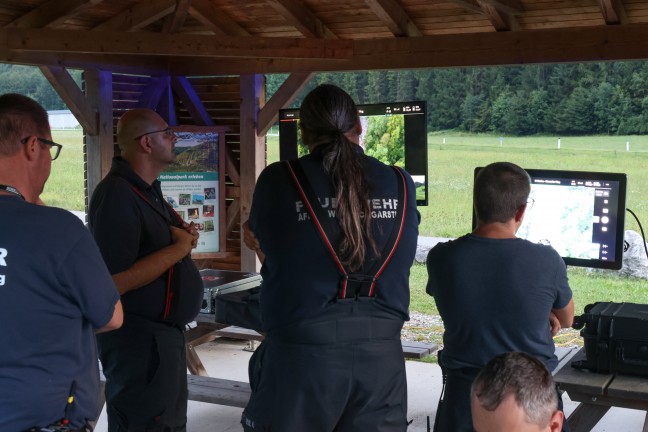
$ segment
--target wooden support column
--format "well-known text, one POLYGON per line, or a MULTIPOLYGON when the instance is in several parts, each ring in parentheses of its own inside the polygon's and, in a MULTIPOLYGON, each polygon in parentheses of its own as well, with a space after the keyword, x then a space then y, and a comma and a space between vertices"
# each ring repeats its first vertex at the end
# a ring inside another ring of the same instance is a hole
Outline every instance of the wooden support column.
MULTIPOLYGON (((257 128, 259 110, 265 104, 265 88, 263 75, 240 75, 240 93, 241 97, 240 120, 240 190, 241 222, 248 220, 255 183, 261 171, 265 166, 265 136, 258 137, 256 132, 257 128)), ((243 237, 241 234, 241 270, 255 272, 260 271, 260 264, 255 253, 246 247, 243 242, 243 237)))
POLYGON ((98 183, 109 172, 114 151, 113 109, 112 98, 112 72, 93 69, 84 71, 83 78, 86 97, 92 109, 98 113, 98 125, 96 134, 92 134, 86 131, 84 139, 85 145, 86 198, 86 207, 89 203, 89 200, 98 183))

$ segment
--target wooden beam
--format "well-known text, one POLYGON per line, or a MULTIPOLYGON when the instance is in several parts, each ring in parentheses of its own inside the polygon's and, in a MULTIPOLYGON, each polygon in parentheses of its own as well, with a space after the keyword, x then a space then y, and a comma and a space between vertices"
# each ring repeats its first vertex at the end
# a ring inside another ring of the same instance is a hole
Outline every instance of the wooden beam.
POLYGON ((53 66, 47 67, 41 65, 40 69, 43 74, 48 80, 57 93, 65 103, 83 128, 85 132, 91 135, 97 135, 98 127, 98 114, 91 107, 83 92, 65 68, 53 66))
POLYGON ((142 108, 156 109, 160 103, 164 92, 169 85, 169 81, 167 76, 156 77, 152 76, 149 82, 142 93, 137 105, 142 108))
POLYGON ((88 8, 97 5, 104 0, 50 0, 32 9, 27 13, 6 26, 6 28, 34 28, 55 27, 61 24, 70 18, 80 13, 88 8))
POLYGON ((450 2, 455 4, 465 9, 479 14, 483 14, 483 10, 476 0, 449 0, 450 2))
POLYGON ((227 209, 227 214, 226 218, 227 222, 225 230, 228 238, 229 238, 234 229, 240 226, 240 219, 241 221, 240 212, 241 207, 239 198, 235 198, 231 203, 227 209))
POLYGON ((628 24, 628 19, 623 4, 621 0, 599 0, 601 11, 605 20, 606 24, 610 25, 621 24, 628 24))
POLYGON ((208 113, 190 82, 183 76, 173 76, 171 79, 171 85, 173 90, 178 96, 191 115, 195 123, 202 126, 213 126, 214 124, 213 120, 208 113))
POLYGON ((522 4, 519 0, 480 0, 481 3, 485 3, 507 14, 515 14, 523 12, 524 8, 522 4))
POLYGON ((380 20, 384 22, 395 36, 419 37, 423 35, 416 25, 413 22, 400 4, 395 0, 365 0, 366 3, 380 20))
POLYGON ((288 22, 299 30, 304 36, 314 38, 323 38, 334 39, 338 37, 300 0, 266 0, 266 2, 284 17, 288 22))
POLYGON ((157 107, 158 112, 167 122, 170 126, 174 126, 178 125, 176 112, 175 109, 175 101, 172 90, 171 85, 170 76, 159 77, 164 80, 164 88, 161 97, 160 102, 157 107))
POLYGON ((209 0, 193 0, 189 9, 189 14, 195 19, 219 36, 239 36, 243 37, 250 36, 250 33, 225 14, 225 12, 217 7, 209 0))
POLYGON ((137 31, 163 18, 173 12, 175 7, 175 0, 141 0, 131 7, 114 16, 110 19, 95 27, 94 30, 103 31, 137 31))
POLYGON ((296 72, 289 75, 282 85, 266 104, 260 110, 258 114, 257 136, 265 136, 270 127, 278 120, 278 110, 287 106, 294 100, 305 85, 309 82, 313 75, 311 72, 296 72))
MULTIPOLYGON (((241 183, 240 204, 241 222, 246 221, 249 217, 253 193, 256 181, 265 164, 265 137, 258 137, 256 133, 257 126, 258 112, 265 102, 265 90, 264 79, 262 75, 241 75, 240 80, 241 110, 240 123, 240 173, 241 183)), ((241 270, 256 272, 260 271, 260 264, 255 253, 246 247, 241 236, 241 270)))
POLYGON ((485 0, 476 0, 482 9, 483 12, 497 31, 506 31, 517 30, 519 26, 516 19, 512 14, 503 12, 485 0))
POLYGON ((180 34, 166 35, 157 33, 139 32, 133 33, 65 30, 16 29, 3 29, 8 50, 42 52, 91 53, 144 55, 208 57, 279 58, 315 58, 346 59, 351 58, 353 51, 353 40, 328 40, 297 38, 249 38, 180 34))
POLYGON ((176 33, 183 26, 187 16, 192 0, 176 0, 176 5, 173 13, 167 16, 163 27, 162 32, 167 34, 172 33, 176 33))
POLYGON ((114 154, 114 134, 112 100, 112 76, 111 72, 93 69, 84 71, 84 91, 92 109, 98 113, 98 129, 96 134, 85 133, 86 171, 86 199, 90 198, 100 180, 107 174, 110 168, 114 154))
POLYGON ((491 66, 570 62, 590 62, 624 60, 648 60, 648 24, 629 24, 618 26, 577 27, 562 29, 540 30, 523 30, 512 32, 501 32, 428 36, 417 38, 399 38, 354 40, 354 55, 352 59, 333 62, 329 60, 261 59, 251 62, 224 59, 218 62, 197 59, 190 63, 173 59, 169 62, 169 69, 176 74, 212 74, 281 73, 301 71, 340 71, 381 70, 452 67, 491 66))

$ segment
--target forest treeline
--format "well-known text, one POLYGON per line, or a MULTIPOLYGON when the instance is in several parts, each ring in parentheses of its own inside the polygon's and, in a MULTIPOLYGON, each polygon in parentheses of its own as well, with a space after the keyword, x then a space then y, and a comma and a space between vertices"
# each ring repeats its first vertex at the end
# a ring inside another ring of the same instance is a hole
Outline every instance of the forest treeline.
MULTIPOLYGON (((554 135, 585 135, 604 134, 609 135, 648 134, 648 62, 608 62, 604 63, 534 65, 510 67, 435 69, 396 71, 380 71, 316 74, 292 106, 298 106, 306 92, 320 83, 328 82, 338 84, 350 93, 358 103, 372 103, 417 100, 427 100, 428 114, 428 130, 433 131, 455 130, 473 133, 491 133, 513 135, 549 134, 554 135)), ((38 68, 0 64, 0 93, 17 92, 33 97, 49 110, 66 109, 65 105, 44 77, 38 68)), ((268 98, 278 89, 286 75, 267 75, 268 98)), ((80 71, 70 71, 76 80, 80 81, 80 71)))
MULTIPOLYGON (((495 67, 415 70, 411 71, 378 71, 351 73, 321 73, 316 75, 293 105, 298 106, 303 96, 310 89, 321 83, 334 83, 344 88, 359 103, 372 103, 417 100, 427 100, 429 131, 459 130, 474 133, 486 132, 511 135, 557 134, 562 135, 611 135, 648 134, 648 62, 608 62, 603 63, 534 65, 514 67, 495 67)), ((268 94, 274 94, 286 75, 267 75, 268 94)))

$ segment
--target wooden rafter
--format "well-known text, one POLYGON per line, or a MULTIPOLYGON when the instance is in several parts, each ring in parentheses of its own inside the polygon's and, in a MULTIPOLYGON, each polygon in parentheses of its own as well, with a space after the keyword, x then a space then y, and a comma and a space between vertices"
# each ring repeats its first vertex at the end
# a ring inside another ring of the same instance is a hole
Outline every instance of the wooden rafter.
POLYGON ((504 31, 517 30, 518 26, 517 21, 513 15, 502 11, 485 0, 477 0, 483 12, 497 31, 504 31))
POLYGON ((161 33, 174 33, 178 31, 183 25, 186 19, 192 0, 176 0, 176 5, 173 13, 167 16, 161 33))
POLYGON ((49 0, 7 25, 8 28, 34 28, 55 27, 61 24, 70 18, 80 13, 89 7, 94 6, 102 2, 104 0, 49 0))
POLYGON ((420 37, 422 33, 409 17, 400 4, 395 0, 365 0, 365 2, 377 16, 380 19, 384 22, 395 36, 420 37))
POLYGON ((142 0, 135 5, 123 11, 112 18, 95 27, 94 30, 109 31, 137 31, 162 18, 172 13, 175 8, 175 0, 142 0))
POLYGON ((627 24, 628 22, 627 16, 623 4, 621 0, 599 0, 600 7, 605 20, 606 24, 610 25, 619 24, 627 24))
POLYGON ((522 4, 519 0, 481 0, 478 2, 487 4, 494 7, 499 10, 505 13, 510 14, 516 14, 521 12, 525 9, 522 4))
POLYGON ((250 36, 250 33, 220 10, 209 0, 193 0, 189 9, 189 13, 192 17, 200 22, 207 28, 217 35, 226 36, 242 36, 240 37, 250 36))
POLYGON ((256 57, 279 58, 317 58, 346 59, 351 58, 353 49, 353 40, 324 40, 308 38, 247 38, 178 34, 167 35, 158 33, 142 32, 131 33, 111 32, 25 29, 0 30, 0 38, 6 38, 6 45, 9 50, 43 52, 92 53, 140 55, 231 57, 252 58, 256 57))
POLYGON ((165 91, 169 84, 168 77, 165 76, 161 77, 151 77, 140 98, 137 105, 140 107, 145 108, 156 109, 160 103, 160 102, 165 91))
POLYGON ((266 2, 284 17, 288 22, 299 30, 304 36, 314 38, 323 38, 334 39, 338 37, 300 0, 266 0, 266 2))
POLYGON ((278 119, 278 110, 287 106, 291 103, 303 88, 310 80, 313 75, 311 72, 295 72, 290 75, 267 103, 260 110, 258 114, 257 135, 262 136, 266 134, 269 129, 278 119))
POLYGON ((213 126, 214 123, 201 101, 190 82, 183 76, 173 76, 171 79, 171 86, 189 112, 192 118, 197 125, 206 126, 213 126))
POLYGON ((48 80, 52 86, 88 134, 94 135, 98 135, 98 122, 97 113, 92 109, 83 92, 65 68, 53 66, 49 67, 42 66, 40 69, 43 74, 48 80))

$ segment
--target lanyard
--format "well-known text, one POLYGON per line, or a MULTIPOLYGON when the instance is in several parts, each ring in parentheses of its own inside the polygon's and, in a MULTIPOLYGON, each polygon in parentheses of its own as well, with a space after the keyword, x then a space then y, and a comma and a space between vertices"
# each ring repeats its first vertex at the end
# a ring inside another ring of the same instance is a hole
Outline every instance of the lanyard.
POLYGON ((15 195, 24 200, 26 199, 24 197, 15 187, 6 185, 0 184, 0 190, 3 190, 15 195))

